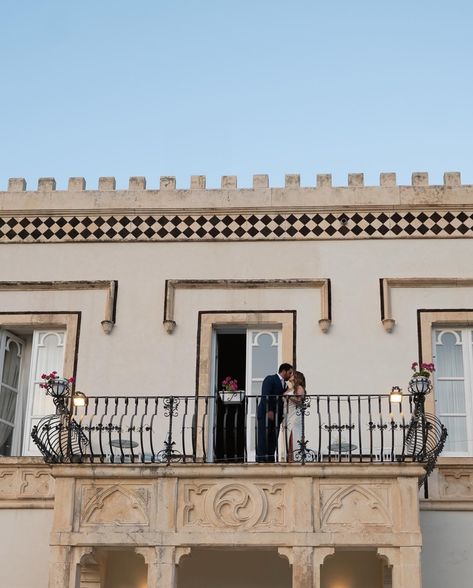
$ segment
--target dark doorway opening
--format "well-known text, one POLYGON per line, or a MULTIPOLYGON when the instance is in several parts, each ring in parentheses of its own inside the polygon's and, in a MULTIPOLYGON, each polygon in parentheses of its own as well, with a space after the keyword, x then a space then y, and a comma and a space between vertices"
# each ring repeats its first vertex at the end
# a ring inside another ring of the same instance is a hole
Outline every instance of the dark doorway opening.
POLYGON ((245 400, 238 402, 225 403, 218 392, 222 389, 222 382, 228 376, 238 381, 238 390, 245 390, 246 382, 246 351, 247 341, 246 332, 236 332, 232 333, 217 333, 216 365, 217 385, 216 396, 217 394, 214 443, 214 455, 215 461, 226 462, 243 462, 245 458, 245 439, 246 429, 245 400))

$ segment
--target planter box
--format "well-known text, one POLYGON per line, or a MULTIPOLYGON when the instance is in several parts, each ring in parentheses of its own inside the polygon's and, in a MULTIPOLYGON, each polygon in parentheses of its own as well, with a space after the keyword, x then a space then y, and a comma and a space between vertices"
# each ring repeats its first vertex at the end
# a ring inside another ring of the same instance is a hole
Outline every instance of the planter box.
POLYGON ((235 404, 243 402, 245 395, 245 390, 238 390, 234 391, 219 391, 220 398, 224 404, 235 404))

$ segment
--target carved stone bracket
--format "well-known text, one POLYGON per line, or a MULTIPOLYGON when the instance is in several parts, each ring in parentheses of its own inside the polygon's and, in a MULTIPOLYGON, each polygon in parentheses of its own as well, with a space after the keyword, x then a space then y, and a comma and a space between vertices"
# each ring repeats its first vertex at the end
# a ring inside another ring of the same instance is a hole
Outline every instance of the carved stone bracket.
POLYGON ((278 547, 278 554, 279 556, 287 559, 290 565, 293 565, 294 561, 294 552, 292 547, 278 547))
POLYGON ((391 288, 454 288, 473 287, 473 278, 380 278, 380 299, 381 321, 386 332, 391 333, 395 326, 395 320, 392 315, 391 288))
POLYGON ((233 279, 211 280, 166 280, 165 293, 163 325, 167 333, 172 334, 176 328, 175 313, 175 293, 176 289, 261 289, 265 288, 278 289, 290 289, 311 288, 320 289, 321 293, 319 327, 323 333, 327 333, 330 327, 331 321, 331 284, 330 279, 324 278, 319 279, 267 279, 257 280, 233 279))
POLYGON ((116 309, 118 281, 114 280, 109 281, 103 280, 89 281, 84 280, 80 281, 6 281, 0 282, 0 291, 57 291, 80 290, 106 290, 106 298, 104 319, 100 323, 105 334, 110 334, 116 322, 116 309))
POLYGON ((16 508, 52 508, 52 503, 54 496, 54 480, 51 475, 50 468, 46 466, 33 467, 35 466, 25 467, 18 466, 16 467, 4 467, 0 469, 0 508, 11 508, 12 504, 16 508))

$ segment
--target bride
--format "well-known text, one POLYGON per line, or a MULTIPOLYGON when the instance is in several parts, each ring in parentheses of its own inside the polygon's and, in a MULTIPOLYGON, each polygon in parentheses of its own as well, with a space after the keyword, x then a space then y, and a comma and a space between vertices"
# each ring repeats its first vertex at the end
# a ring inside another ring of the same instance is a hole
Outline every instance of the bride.
POLYGON ((300 448, 298 442, 302 437, 302 418, 298 411, 306 393, 306 383, 304 373, 294 370, 294 374, 288 382, 288 387, 283 396, 284 408, 284 412, 278 439, 278 449, 279 461, 286 462, 294 461, 294 455, 300 448))

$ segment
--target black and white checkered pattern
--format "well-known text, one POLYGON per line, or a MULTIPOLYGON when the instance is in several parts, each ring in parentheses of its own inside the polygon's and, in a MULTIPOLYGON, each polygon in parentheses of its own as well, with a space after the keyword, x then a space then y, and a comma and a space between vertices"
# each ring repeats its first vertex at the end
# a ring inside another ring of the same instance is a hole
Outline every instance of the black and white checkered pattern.
POLYGON ((0 243, 6 243, 158 241, 308 240, 392 238, 473 237, 473 210, 389 211, 368 212, 272 213, 173 214, 141 215, 123 215, 119 214, 101 215, 4 217, 0 218, 0 243))

